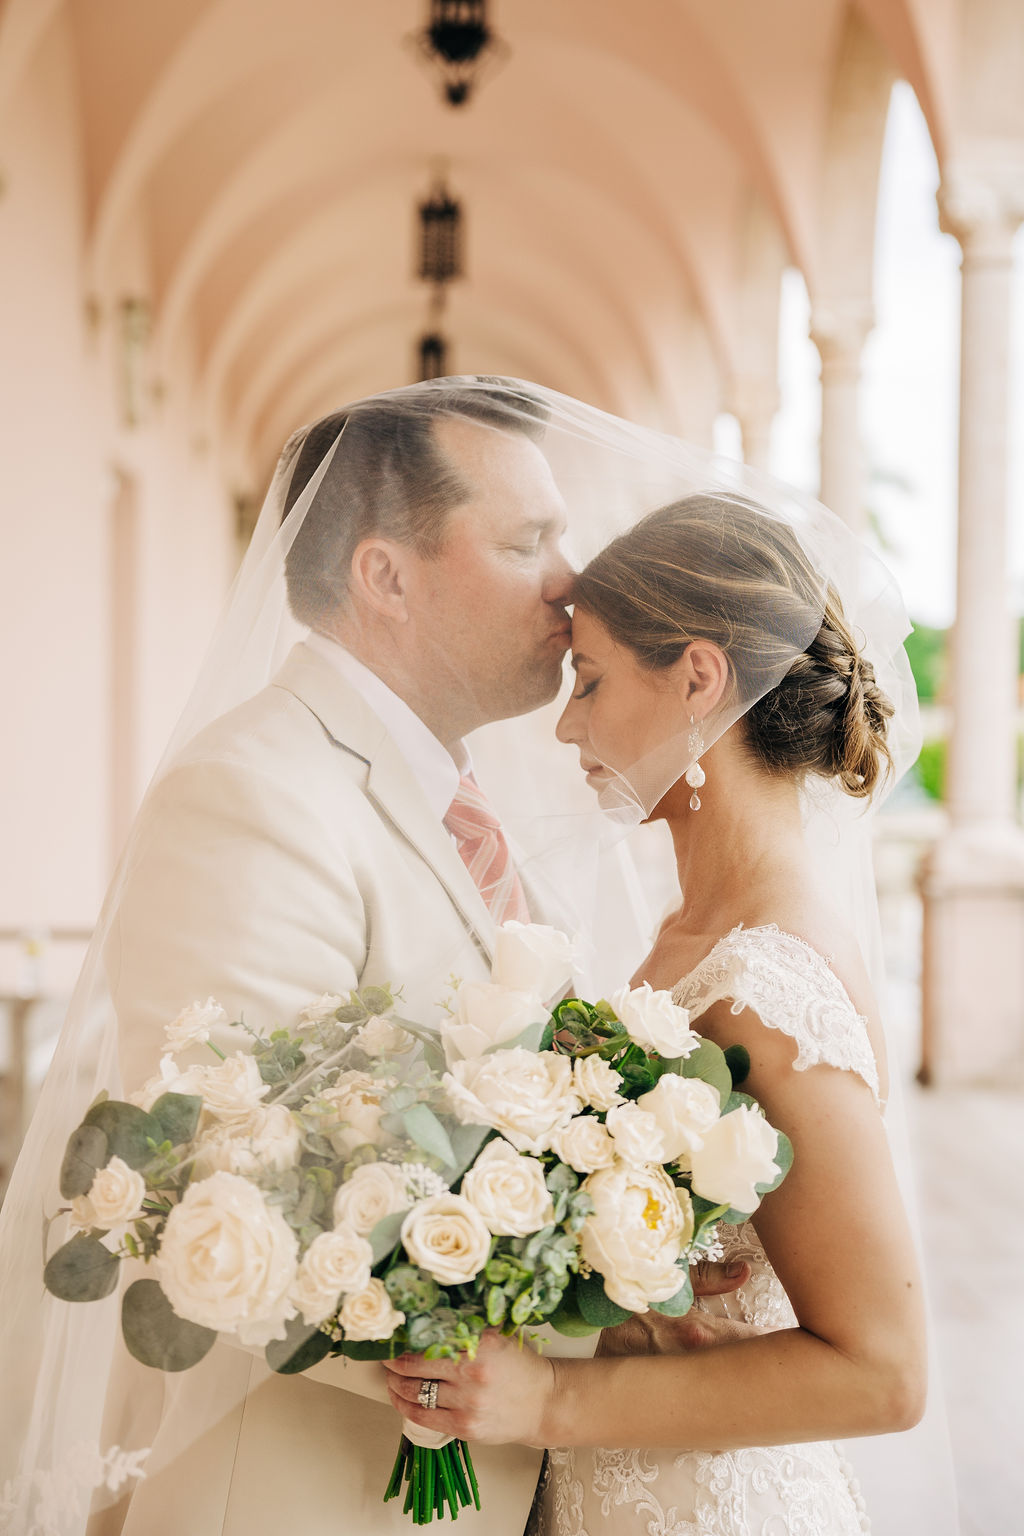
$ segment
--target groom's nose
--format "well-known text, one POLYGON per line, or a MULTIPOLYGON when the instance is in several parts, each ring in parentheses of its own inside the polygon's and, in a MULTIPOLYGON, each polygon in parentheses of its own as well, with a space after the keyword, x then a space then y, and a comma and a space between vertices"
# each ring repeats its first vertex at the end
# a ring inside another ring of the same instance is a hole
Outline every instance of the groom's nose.
POLYGON ((556 557, 552 567, 545 580, 542 594, 545 601, 553 605, 566 605, 570 600, 571 585, 576 571, 560 552, 556 557))

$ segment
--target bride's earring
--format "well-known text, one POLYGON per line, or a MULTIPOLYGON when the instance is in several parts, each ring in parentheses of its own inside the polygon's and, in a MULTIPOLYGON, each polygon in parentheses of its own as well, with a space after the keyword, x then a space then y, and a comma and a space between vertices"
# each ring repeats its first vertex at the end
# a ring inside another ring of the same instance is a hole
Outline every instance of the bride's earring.
POLYGON ((701 725, 691 713, 690 720, 690 729, 688 737, 688 755, 691 759, 691 765, 684 774, 685 783, 693 790, 689 802, 690 809, 697 812, 701 807, 701 800, 697 792, 706 783, 706 775, 698 759, 705 749, 701 725))

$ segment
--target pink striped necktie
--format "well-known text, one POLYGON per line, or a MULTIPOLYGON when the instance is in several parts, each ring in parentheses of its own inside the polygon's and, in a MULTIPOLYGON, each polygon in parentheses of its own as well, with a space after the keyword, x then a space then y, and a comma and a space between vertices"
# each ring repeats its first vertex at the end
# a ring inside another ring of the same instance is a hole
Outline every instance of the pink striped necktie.
POLYGON ((456 840, 460 855, 497 924, 513 919, 525 923, 531 920, 524 892, 497 817, 471 775, 464 775, 443 823, 456 840))

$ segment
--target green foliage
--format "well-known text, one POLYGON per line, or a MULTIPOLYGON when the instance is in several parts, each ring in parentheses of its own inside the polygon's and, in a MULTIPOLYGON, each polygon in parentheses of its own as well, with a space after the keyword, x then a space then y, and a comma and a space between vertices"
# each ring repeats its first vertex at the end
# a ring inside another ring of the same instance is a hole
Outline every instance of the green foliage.
POLYGON ((144 1169, 151 1160, 154 1150, 165 1139, 160 1120, 129 1103, 108 1099, 91 1107, 85 1116, 84 1125, 98 1127, 107 1139, 107 1161, 116 1156, 134 1170, 144 1169))
POLYGON ((709 1039, 703 1039, 699 1047, 688 1056, 680 1060, 676 1068, 681 1076, 688 1078, 701 1078, 717 1090, 721 1102, 725 1103, 733 1090, 733 1078, 725 1053, 717 1044, 709 1039))
POLYGON ((567 1287, 558 1307, 548 1320, 555 1330, 567 1337, 586 1337, 600 1331, 600 1325, 592 1323, 586 1320, 580 1310, 576 1292, 579 1281, 574 1278, 567 1287))
POLYGON ((167 1372, 175 1372, 189 1369, 203 1359, 216 1342, 216 1331, 178 1317, 156 1279, 140 1279, 127 1288, 122 1301, 122 1330, 126 1346, 131 1354, 143 1364, 167 1372))
POLYGON ((192 1140, 196 1133, 202 1108, 202 1099, 194 1095, 172 1093, 163 1094, 152 1106, 151 1114, 160 1124, 162 1135, 174 1148, 192 1140))
POLYGON ((726 1048, 724 1054, 731 1076, 731 1088, 736 1088, 746 1079, 749 1074, 751 1063, 749 1053, 744 1046, 734 1044, 726 1048))
POLYGON ((915 775, 927 795, 934 800, 941 801, 944 797, 948 749, 946 740, 939 738, 924 741, 914 769, 915 775))
POLYGON ((305 1323, 298 1317, 286 1323, 285 1339, 273 1340, 265 1347, 265 1357, 268 1365, 278 1374, 297 1374, 317 1364, 331 1352, 331 1342, 328 1336, 317 1327, 305 1323))
POLYGON ((57 1250, 46 1264, 43 1277, 46 1288, 59 1299, 71 1302, 92 1302, 108 1295, 116 1288, 120 1259, 93 1234, 78 1233, 57 1250))
POLYGON ((920 624, 916 624, 904 643, 914 677, 919 699, 923 702, 935 702, 940 696, 945 675, 947 630, 920 624))
POLYGON ((403 1118, 405 1133, 429 1156, 450 1167, 455 1166, 455 1153, 446 1130, 431 1109, 425 1103, 417 1102, 404 1111, 403 1118))
POLYGON ((441 1294, 437 1283, 427 1272, 412 1263, 396 1265, 384 1278, 384 1284, 395 1308, 409 1315, 428 1312, 437 1305, 441 1294))
POLYGON ((600 1328, 613 1327, 627 1320, 630 1315, 629 1311, 610 1300, 606 1294, 602 1277, 596 1271, 587 1276, 578 1278, 575 1289, 576 1303, 583 1320, 592 1326, 600 1328))
POLYGON ((63 1198, 70 1199, 87 1194, 92 1185, 96 1172, 108 1163, 110 1155, 107 1138, 102 1129, 96 1125, 82 1124, 73 1131, 68 1141, 61 1169, 59 1188, 63 1198))

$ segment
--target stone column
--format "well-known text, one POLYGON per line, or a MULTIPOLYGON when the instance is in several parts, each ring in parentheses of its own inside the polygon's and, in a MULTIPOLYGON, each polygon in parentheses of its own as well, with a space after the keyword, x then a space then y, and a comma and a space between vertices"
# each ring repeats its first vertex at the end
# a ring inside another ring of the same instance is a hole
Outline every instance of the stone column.
POLYGON ((772 426, 781 400, 776 379, 756 378, 738 380, 734 390, 733 410, 740 425, 744 462, 753 468, 765 471, 770 470, 772 426))
POLYGON ((820 500, 860 535, 866 528, 864 457, 859 414, 859 392, 863 346, 873 324, 873 313, 868 303, 854 301, 844 304, 823 304, 814 308, 810 332, 821 357, 822 411, 820 449, 820 500))
POLYGON ((925 909, 923 972, 923 1080, 941 1082, 1024 1077, 1024 836, 1017 820, 1017 654, 1008 580, 1009 347, 1014 233, 1024 210, 984 181, 947 179, 940 193, 941 226, 961 243, 962 261, 957 612, 951 639, 949 678, 952 718, 947 780, 948 831, 924 862, 921 880, 925 909))

